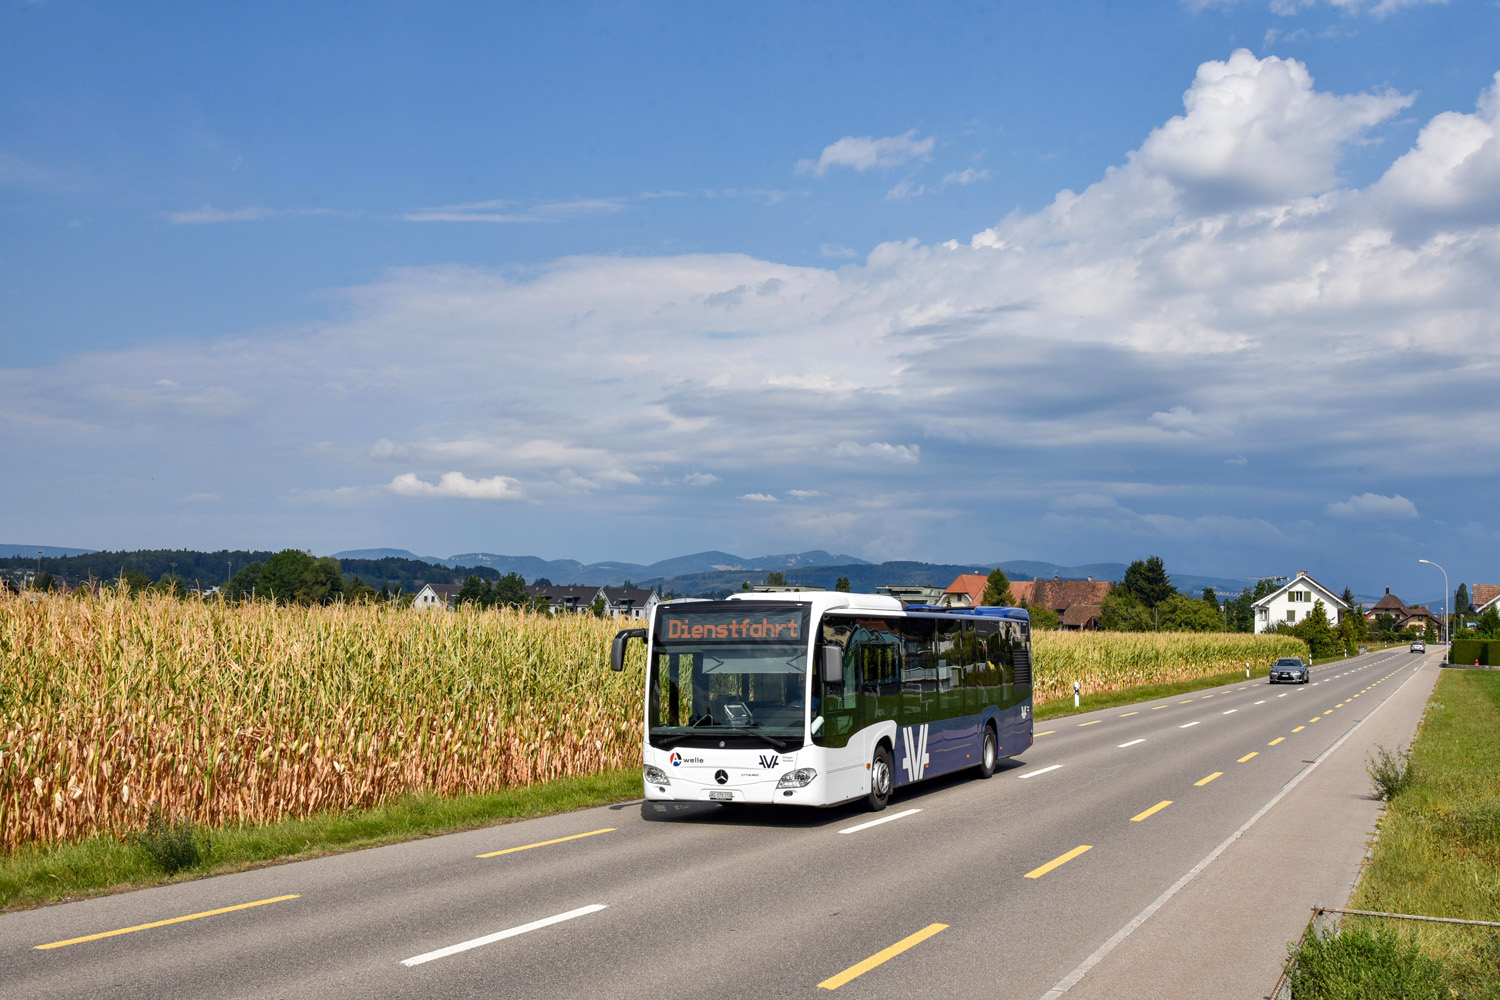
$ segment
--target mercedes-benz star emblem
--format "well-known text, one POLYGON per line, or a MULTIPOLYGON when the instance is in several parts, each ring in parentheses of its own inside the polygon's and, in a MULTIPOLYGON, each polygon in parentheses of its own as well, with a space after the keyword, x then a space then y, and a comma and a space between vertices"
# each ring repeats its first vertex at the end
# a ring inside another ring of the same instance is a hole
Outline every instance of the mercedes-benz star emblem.
POLYGON ((728 775, 726 771, 722 769, 715 771, 715 780, 717 783, 722 785, 727 783, 728 779, 728 775))

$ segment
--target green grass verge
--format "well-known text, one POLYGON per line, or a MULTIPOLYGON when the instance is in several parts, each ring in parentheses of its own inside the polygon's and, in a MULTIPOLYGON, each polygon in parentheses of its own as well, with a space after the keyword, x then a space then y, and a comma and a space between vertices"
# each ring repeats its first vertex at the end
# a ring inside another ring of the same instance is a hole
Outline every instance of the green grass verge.
MULTIPOLYGON (((1355 909, 1500 922, 1500 732, 1500 672, 1445 670, 1439 679, 1410 752, 1410 771, 1388 804, 1374 849, 1350 906, 1355 909)), ((1345 927, 1380 932, 1391 928, 1445 967, 1457 997, 1500 997, 1500 937, 1491 929, 1476 931, 1453 926, 1353 919, 1345 927)))
POLYGON ((1440 676, 1411 750, 1413 773, 1407 784, 1392 798, 1382 822, 1376 848, 1355 896, 1354 908, 1486 920, 1500 920, 1500 737, 1500 672, 1448 670, 1440 676))
POLYGON ((1267 683, 1267 676, 1264 671, 1253 671, 1248 679, 1242 670, 1165 684, 1140 686, 1105 692, 1085 693, 1081 695, 1079 707, 1075 708, 1071 696, 1034 705, 1034 718, 1039 721, 1165 698, 1234 683, 1267 683))
POLYGON ((324 814, 262 826, 251 826, 211 831, 212 850, 207 862, 167 877, 142 848, 106 836, 0 858, 0 911, 18 909, 275 864, 619 802, 641 797, 640 770, 632 768, 494 793, 461 797, 409 796, 370 810, 324 814))

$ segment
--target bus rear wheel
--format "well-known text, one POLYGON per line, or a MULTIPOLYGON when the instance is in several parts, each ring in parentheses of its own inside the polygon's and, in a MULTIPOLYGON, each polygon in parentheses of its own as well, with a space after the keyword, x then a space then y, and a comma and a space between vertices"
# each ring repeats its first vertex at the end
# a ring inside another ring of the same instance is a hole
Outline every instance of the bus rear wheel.
POLYGON ((893 788, 894 773, 891 754, 888 748, 883 745, 876 749, 871 766, 871 786, 867 801, 869 810, 877 812, 883 810, 889 802, 893 788))
POLYGON ((979 773, 982 778, 989 778, 996 772, 998 764, 998 750, 996 733, 994 727, 990 725, 985 725, 982 747, 981 762, 979 766, 979 773))

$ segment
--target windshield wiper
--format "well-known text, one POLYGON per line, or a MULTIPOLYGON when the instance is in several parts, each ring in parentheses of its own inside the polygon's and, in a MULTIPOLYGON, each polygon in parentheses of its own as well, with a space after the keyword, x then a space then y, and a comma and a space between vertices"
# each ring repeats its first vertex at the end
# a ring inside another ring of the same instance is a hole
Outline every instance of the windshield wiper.
POLYGON ((786 750, 786 743, 768 735, 747 729, 736 730, 736 732, 741 732, 759 739, 772 746, 780 750, 786 750))
MULTIPOLYGON (((747 735, 758 739, 779 750, 785 751, 787 744, 783 741, 748 728, 726 727, 719 727, 730 733, 747 735)), ((662 748, 700 734, 690 731, 657 739, 653 745, 662 748)))

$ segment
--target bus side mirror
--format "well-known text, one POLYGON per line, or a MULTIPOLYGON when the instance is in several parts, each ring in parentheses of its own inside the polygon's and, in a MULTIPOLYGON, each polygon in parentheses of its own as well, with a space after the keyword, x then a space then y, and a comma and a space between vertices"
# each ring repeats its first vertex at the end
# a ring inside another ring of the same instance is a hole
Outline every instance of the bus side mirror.
POLYGON ((636 628, 622 630, 617 633, 612 642, 610 667, 614 671, 619 672, 624 670, 627 643, 632 639, 638 638, 644 640, 646 636, 646 629, 636 628))
POLYGON ((828 684, 842 684, 843 680, 842 673, 843 649, 832 646, 824 646, 823 651, 822 674, 824 682, 828 684))

